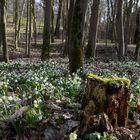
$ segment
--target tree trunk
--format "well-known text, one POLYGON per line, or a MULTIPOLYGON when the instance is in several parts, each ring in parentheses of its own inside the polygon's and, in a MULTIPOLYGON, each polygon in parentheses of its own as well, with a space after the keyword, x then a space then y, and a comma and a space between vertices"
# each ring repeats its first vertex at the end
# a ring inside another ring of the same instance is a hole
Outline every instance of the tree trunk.
POLYGON ((48 59, 50 55, 49 52, 50 54, 50 30, 51 16, 51 8, 52 4, 51 6, 51 0, 45 0, 44 5, 45 3, 44 7, 45 5, 44 10, 44 24, 43 35, 43 39, 42 52, 41 59, 44 60, 48 59))
POLYGON ((134 40, 135 45, 136 43, 135 56, 135 61, 137 61, 138 62, 140 58, 139 59, 140 55, 140 7, 137 12, 136 21, 136 26, 134 40))
POLYGON ((130 31, 129 40, 132 45, 134 43, 134 39, 136 26, 136 21, 135 23, 136 19, 138 7, 138 4, 140 0, 134 0, 133 9, 133 11, 136 11, 132 13, 136 13, 131 15, 133 15, 131 21, 130 31))
POLYGON ((17 39, 18 43, 18 47, 20 44, 20 36, 21 24, 24 11, 25 7, 25 0, 23 0, 22 7, 19 19, 18 24, 17 37, 18 35, 17 39))
POLYGON ((119 49, 118 47, 119 51, 119 55, 118 53, 119 57, 119 60, 122 60, 123 59, 125 54, 124 39, 124 33, 123 18, 123 0, 118 0, 117 3, 117 9, 116 20, 116 24, 117 38, 119 49))
POLYGON ((83 41, 83 33, 85 21, 85 15, 87 7, 88 1, 86 0, 76 0, 75 5, 73 16, 72 26, 71 33, 70 41, 71 45, 70 44, 71 49, 70 47, 69 58, 69 68, 71 73, 78 71, 76 70, 82 67, 83 65, 83 43, 82 45, 83 41))
POLYGON ((60 38, 60 24, 61 18, 62 8, 62 4, 63 0, 59 0, 59 6, 57 18, 55 32, 55 36, 59 38, 60 38))
POLYGON ((1 21, 0 23, 0 51, 2 51, 2 38, 1 25, 1 21))
POLYGON ((128 107, 129 91, 128 89, 130 84, 130 80, 123 78, 114 77, 110 78, 102 78, 96 75, 89 74, 88 78, 87 87, 87 92, 84 97, 83 100, 82 106, 83 112, 81 115, 79 129, 79 134, 78 132, 79 137, 84 139, 84 135, 92 133, 97 132, 113 131, 113 128, 121 127, 125 127, 127 123, 128 113, 128 107))
MULTIPOLYGON (((117 0, 114 1, 115 0, 112 0, 110 2, 111 8, 112 14, 111 12, 112 16, 112 42, 111 40, 112 44, 114 40, 115 41, 117 41, 117 36, 116 29, 115 25, 116 21, 115 15, 116 17, 117 7, 116 9, 117 5, 117 0), (115 2, 113 4, 113 1, 115 2)), ((115 43, 116 43, 117 42, 115 42, 115 43)))
POLYGON ((34 44, 36 48, 37 46, 37 32, 36 23, 36 19, 35 6, 35 0, 31 0, 32 5, 32 9, 31 12, 32 10, 33 20, 33 33, 35 44, 34 44))
POLYGON ((63 10, 62 17, 62 24, 63 28, 62 33, 62 41, 63 43, 66 39, 65 33, 67 29, 66 22, 67 24, 67 0, 65 0, 64 2, 63 0, 62 9, 63 10))
POLYGON ((27 9, 26 22, 26 46, 25 53, 28 54, 28 38, 29 24, 29 0, 27 0, 27 9))
POLYGON ((0 29, 1 41, 3 48, 3 54, 4 60, 5 62, 9 62, 8 49, 6 35, 6 28, 5 13, 5 0, 2 0, 0 3, 0 29))
POLYGON ((52 5, 51 16, 51 42, 54 43, 54 8, 53 10, 54 4, 54 0, 52 1, 52 5))
POLYGON ((86 50, 86 56, 87 58, 94 57, 95 59, 96 45, 97 32, 98 24, 98 18, 99 10, 100 0, 94 0, 93 3, 92 8, 92 12, 90 22, 89 36, 88 43, 86 50))
POLYGON ((28 58, 30 58, 30 57, 31 53, 30 55, 31 48, 31 44, 32 30, 32 0, 29 0, 29 29, 28 42, 28 58))
POLYGON ((67 35, 66 39, 66 43, 63 54, 66 55, 68 55, 70 50, 69 51, 70 47, 70 41, 71 39, 70 40, 71 36, 72 23, 73 19, 74 5, 75 0, 70 0, 69 3, 70 6, 69 7, 68 13, 67 26, 67 33, 66 37, 67 35))
POLYGON ((125 54, 127 55, 128 46, 130 33, 130 29, 131 17, 132 10, 133 4, 133 0, 129 0, 129 5, 126 10, 127 10, 126 13, 126 19, 125 28, 124 32, 125 30, 124 35, 125 39, 124 37, 125 45, 125 54))
POLYGON ((19 8, 18 0, 15 0, 15 14, 14 18, 15 28, 15 47, 17 50, 18 46, 18 26, 19 14, 19 10, 18 6, 19 8))

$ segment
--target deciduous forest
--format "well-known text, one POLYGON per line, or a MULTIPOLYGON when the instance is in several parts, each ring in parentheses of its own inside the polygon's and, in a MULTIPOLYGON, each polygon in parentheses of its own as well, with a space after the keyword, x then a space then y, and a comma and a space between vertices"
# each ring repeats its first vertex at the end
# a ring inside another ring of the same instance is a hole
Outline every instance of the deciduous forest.
POLYGON ((0 140, 140 140, 140 0, 0 0, 0 140))

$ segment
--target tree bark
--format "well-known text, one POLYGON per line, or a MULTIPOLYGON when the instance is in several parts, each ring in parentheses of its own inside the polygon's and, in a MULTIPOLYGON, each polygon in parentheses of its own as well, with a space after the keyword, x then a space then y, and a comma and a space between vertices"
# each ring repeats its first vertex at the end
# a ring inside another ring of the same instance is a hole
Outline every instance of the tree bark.
POLYGON ((6 33, 6 28, 5 13, 5 0, 2 0, 0 3, 0 30, 1 34, 0 32, 1 37, 1 41, 3 48, 3 57, 5 62, 9 62, 8 48, 7 44, 6 33))
POLYGON ((134 40, 135 45, 136 43, 135 54, 135 61, 137 61, 138 62, 140 58, 139 59, 140 55, 140 7, 137 12, 136 21, 136 26, 134 40))
POLYGON ((88 44, 86 50, 86 57, 88 58, 92 57, 95 58, 96 48, 96 40, 97 36, 98 24, 98 18, 99 10, 100 0, 94 0, 93 3, 92 8, 92 12, 90 22, 89 35, 88 44))
POLYGON ((117 38, 119 49, 118 47, 119 50, 118 56, 120 61, 121 60, 124 58, 125 53, 124 38, 124 32, 123 17, 123 0, 118 0, 117 3, 117 9, 116 20, 116 24, 117 38))
POLYGON ((51 42, 54 43, 55 42, 54 37, 54 8, 53 10, 54 4, 54 0, 52 1, 52 5, 51 16, 51 42))
POLYGON ((60 38, 60 23, 61 19, 62 7, 63 0, 59 0, 59 6, 57 18, 55 32, 55 36, 59 38, 60 38))
POLYGON ((35 6, 35 0, 31 0, 32 5, 31 12, 32 10, 33 23, 33 32, 34 40, 35 44, 34 44, 36 48, 37 46, 37 32, 36 23, 36 19, 35 6))
POLYGON ((31 54, 30 55, 31 51, 30 53, 31 49, 31 43, 32 29, 32 0, 29 0, 29 29, 28 42, 28 58, 30 58, 30 56, 31 54))
POLYGON ((116 29, 115 25, 116 21, 115 15, 116 17, 117 7, 116 9, 117 5, 117 0, 116 1, 112 0, 110 1, 111 7, 112 14, 111 12, 112 18, 112 41, 111 41, 113 44, 113 41, 117 41, 117 36, 116 29), (114 1, 114 2, 113 3, 113 1, 114 1))
POLYGON ((19 5, 18 0, 15 0, 15 14, 14 18, 15 28, 15 47, 17 50, 18 46, 18 27, 19 13, 19 7, 18 9, 19 5))
POLYGON ((69 3, 68 17, 67 22, 67 32, 66 39, 66 43, 63 54, 66 55, 68 55, 70 51, 69 48, 70 50, 70 41, 71 39, 70 40, 71 36, 72 23, 73 19, 74 5, 75 0, 70 0, 69 3))
POLYGON ((84 135, 96 132, 101 132, 101 133, 106 131, 109 132, 118 127, 125 127, 127 123, 128 113, 128 107, 129 91, 128 89, 130 84, 130 80, 123 78, 114 77, 110 78, 102 78, 96 75, 89 74, 88 78, 87 87, 87 92, 84 97, 83 100, 82 106, 83 112, 81 115, 80 120, 79 131, 78 133, 79 137, 84 139, 84 135))
POLYGON ((26 22, 26 46, 25 53, 28 54, 28 38, 29 24, 29 0, 27 0, 27 9, 26 22))
POLYGON ((44 10, 44 24, 43 35, 43 39, 42 52, 41 59, 44 60, 48 59, 50 56, 50 32, 51 28, 50 30, 51 16, 51 6, 52 8, 51 0, 45 0, 44 3, 44 7, 45 5, 44 10))
POLYGON ((126 10, 127 10, 126 13, 126 19, 125 28, 124 32, 125 30, 124 35, 125 49, 125 54, 127 55, 128 46, 130 33, 130 29, 131 17, 133 4, 133 0, 129 0, 129 5, 126 10))
POLYGON ((23 0, 22 7, 19 19, 18 24, 17 36, 18 46, 20 45, 20 36, 21 24, 24 11, 25 7, 25 0, 23 0))
POLYGON ((85 20, 85 15, 87 7, 88 1, 86 0, 76 0, 75 5, 73 16, 72 26, 71 33, 70 41, 71 45, 69 46, 71 46, 69 54, 69 65, 70 73, 76 72, 77 70, 78 69, 82 67, 83 65, 83 43, 82 45, 83 41, 83 35, 85 20))

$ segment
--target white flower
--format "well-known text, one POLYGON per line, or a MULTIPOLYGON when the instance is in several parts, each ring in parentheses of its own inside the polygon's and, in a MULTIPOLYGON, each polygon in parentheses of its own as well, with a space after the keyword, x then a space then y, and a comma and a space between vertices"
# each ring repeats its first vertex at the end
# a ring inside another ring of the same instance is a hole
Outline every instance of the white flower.
POLYGON ((37 109, 38 105, 38 104, 36 100, 34 102, 34 107, 36 107, 37 109))
POLYGON ((0 103, 3 102, 3 101, 0 97, 0 103))
POLYGON ((26 96, 26 94, 23 94, 23 98, 27 97, 26 96))
POLYGON ((69 135, 70 140, 76 140, 77 138, 77 136, 76 131, 72 133, 69 135))
POLYGON ((43 101, 40 99, 37 101, 40 103, 43 101))
POLYGON ((2 99, 5 100, 8 98, 6 96, 2 96, 2 99))
POLYGON ((27 98, 31 99, 33 97, 30 96, 27 98))
POLYGON ((11 97, 10 95, 8 98, 9 101, 12 101, 13 99, 12 95, 11 97))
POLYGON ((2 83, 4 82, 0 81, 0 87, 4 84, 2 83))

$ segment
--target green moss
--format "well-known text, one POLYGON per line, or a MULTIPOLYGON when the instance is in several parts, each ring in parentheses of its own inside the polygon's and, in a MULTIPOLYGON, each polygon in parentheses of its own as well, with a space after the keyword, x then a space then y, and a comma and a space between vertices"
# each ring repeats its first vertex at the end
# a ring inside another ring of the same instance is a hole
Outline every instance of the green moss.
POLYGON ((98 81, 99 81, 105 84, 110 85, 124 86, 128 88, 131 82, 129 79, 125 78, 116 77, 112 76, 111 77, 103 78, 97 75, 93 74, 88 74, 88 78, 91 78, 92 80, 92 78, 97 80, 98 81))

